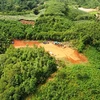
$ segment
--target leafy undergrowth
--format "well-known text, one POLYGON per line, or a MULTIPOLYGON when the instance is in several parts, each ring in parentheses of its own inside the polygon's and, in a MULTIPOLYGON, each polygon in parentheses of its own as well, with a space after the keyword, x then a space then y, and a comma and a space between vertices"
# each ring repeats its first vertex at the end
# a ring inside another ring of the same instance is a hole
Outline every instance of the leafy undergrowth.
POLYGON ((86 56, 87 56, 90 63, 90 66, 94 66, 92 67, 96 68, 100 69, 100 52, 98 51, 93 47, 89 47, 84 51, 86 56))
POLYGON ((34 100, 83 100, 81 99, 88 100, 99 100, 100 98, 99 99, 100 88, 99 84, 100 82, 99 78, 100 76, 99 69, 96 69, 91 67, 79 65, 75 65, 75 66, 69 68, 69 67, 64 68, 59 71, 56 76, 54 80, 50 81, 39 89, 34 98, 31 99, 34 100))
POLYGON ((17 49, 10 47, 6 52, 5 54, 0 56, 0 100, 22 100, 28 95, 32 93, 35 93, 36 90, 39 85, 44 83, 49 76, 56 71, 56 68, 57 64, 55 63, 55 59, 48 54, 50 53, 46 53, 44 49, 42 48, 36 48, 38 47, 31 48, 27 48, 29 47, 22 49, 24 48, 17 49))
MULTIPOLYGON (((75 64, 77 65, 68 64, 64 67, 60 68, 55 75, 52 80, 48 81, 43 85, 39 87, 37 92, 32 96, 31 95, 29 100, 100 100, 100 69, 98 68, 100 64, 99 65, 100 52, 98 52, 95 48, 91 47, 89 47, 84 51, 85 53, 88 57, 89 63, 83 64, 75 64)), ((27 98, 26 100, 28 100, 27 98)))

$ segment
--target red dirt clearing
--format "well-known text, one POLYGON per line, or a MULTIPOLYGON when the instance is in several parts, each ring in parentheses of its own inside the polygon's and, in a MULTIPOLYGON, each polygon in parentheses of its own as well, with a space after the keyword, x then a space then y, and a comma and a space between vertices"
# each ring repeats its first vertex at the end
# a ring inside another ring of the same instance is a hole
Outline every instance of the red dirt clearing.
POLYGON ((37 41, 26 41, 18 40, 14 40, 14 44, 13 44, 15 48, 19 48, 29 46, 29 47, 33 47, 33 45, 37 45, 37 47, 40 43, 37 41))
POLYGON ((67 57, 67 58, 70 62, 78 64, 79 63, 83 62, 87 62, 88 61, 86 57, 82 54, 78 53, 79 52, 75 50, 74 53, 74 55, 79 59, 76 60, 71 57, 67 57))
POLYGON ((34 21, 21 19, 22 20, 18 20, 23 24, 35 25, 34 24, 36 23, 34 21))
POLYGON ((56 45, 51 42, 48 43, 50 44, 46 44, 40 43, 37 41, 26 41, 18 40, 14 40, 14 44, 13 44, 15 48, 19 48, 28 46, 29 47, 33 47, 33 45, 37 45, 39 47, 44 47, 45 51, 49 52, 52 57, 53 55, 56 59, 60 59, 64 58, 66 60, 70 61, 72 63, 76 64, 84 62, 88 62, 87 58, 82 54, 81 54, 76 50, 73 49, 69 47, 63 48, 64 47, 60 47, 56 45))

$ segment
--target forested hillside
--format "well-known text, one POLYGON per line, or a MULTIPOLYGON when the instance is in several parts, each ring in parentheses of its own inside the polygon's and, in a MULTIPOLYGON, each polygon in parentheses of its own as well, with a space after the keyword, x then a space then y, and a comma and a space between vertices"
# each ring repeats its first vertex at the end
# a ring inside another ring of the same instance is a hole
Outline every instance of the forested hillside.
POLYGON ((100 50, 99 46, 100 44, 99 38, 100 38, 99 32, 100 28, 100 24, 99 20, 98 23, 96 17, 92 14, 86 13, 81 11, 77 9, 68 7, 67 3, 63 1, 52 2, 54 1, 52 0, 47 3, 47 7, 44 14, 39 17, 36 21, 36 23, 33 29, 37 37, 34 37, 33 35, 33 39, 44 39, 48 40, 48 39, 52 40, 63 41, 75 40, 74 43, 78 44, 77 47, 80 50, 78 51, 82 51, 87 44, 94 46, 99 50, 100 50))
POLYGON ((7 49, 14 39, 31 39, 31 35, 33 30, 31 29, 33 29, 32 26, 28 25, 24 25, 19 22, 15 21, 10 21, 0 20, 0 54, 5 52, 6 48, 7 49))
POLYGON ((0 11, 16 11, 20 12, 24 10, 31 10, 39 5, 43 4, 45 0, 0 0, 0 11))
POLYGON ((22 100, 28 95, 31 93, 35 93, 35 92, 37 89, 38 85, 39 85, 45 82, 48 77, 49 77, 51 73, 55 72, 57 68, 56 67, 55 59, 51 57, 47 52, 46 54, 43 48, 36 48, 38 47, 31 48, 27 48, 29 47, 22 49, 16 49, 12 47, 10 47, 6 52, 5 54, 0 56, 0 100, 22 100))
MULTIPOLYGON (((0 11, 4 11, 2 12, 7 11, 15 11, 20 12, 28 10, 31 10, 39 6, 39 7, 43 7, 44 2, 47 1, 51 1, 49 0, 0 0, 0 11)), ((56 1, 60 2, 58 1, 65 2, 68 4, 72 5, 76 5, 85 7, 90 8, 94 8, 100 6, 100 0, 54 0, 54 3, 56 1)))
POLYGON ((38 15, 33 25, 22 24, 19 20, 14 21, 10 19, 0 20, 0 100, 100 100, 100 20, 95 16, 100 12, 98 11, 89 13, 79 10, 78 7, 93 8, 100 7, 100 0, 0 0, 0 13, 3 16, 11 14, 11 15, 18 16, 15 14, 23 14, 23 16, 27 14, 29 15, 33 13, 36 15, 38 15), (49 42, 55 46, 60 48, 60 46, 53 43, 62 43, 62 51, 68 48, 64 48, 63 43, 68 44, 72 44, 67 47, 73 48, 82 53, 87 57, 87 62, 78 64, 73 63, 69 62, 66 55, 66 60, 62 59, 56 59, 55 55, 50 56, 50 49, 46 53, 44 48, 38 46, 38 47, 34 46, 30 49, 28 45, 24 48, 14 48, 14 39, 25 41, 26 39, 28 41, 32 40, 41 42, 42 45, 46 46, 49 42), (43 13, 39 14, 41 9, 43 10, 43 13))
POLYGON ((94 7, 100 6, 100 0, 75 0, 79 6, 81 6, 89 8, 96 8, 94 7))
POLYGON ((94 8, 98 6, 100 6, 100 0, 63 0, 65 1, 69 4, 72 5, 70 4, 74 5, 77 4, 75 5, 82 6, 88 8, 94 8))
POLYGON ((100 74, 100 70, 90 67, 86 66, 78 65, 74 65, 74 66, 63 68, 63 69, 59 71, 55 78, 56 79, 54 79, 43 86, 39 89, 35 99, 33 98, 32 100, 61 100, 90 100, 95 99, 93 100, 98 100, 100 99, 99 94, 100 96, 100 87, 99 85, 100 81, 96 81, 99 80, 100 74))
POLYGON ((1 53, 6 50, 6 49, 9 45, 10 42, 11 44, 11 40, 16 39, 22 39, 39 40, 52 40, 63 41, 67 41, 72 40, 74 44, 75 45, 76 45, 80 52, 81 51, 85 48, 85 46, 89 44, 90 45, 94 46, 99 50, 100 50, 99 46, 100 44, 100 40, 99 42, 100 37, 99 32, 100 28, 100 24, 99 20, 97 23, 96 17, 92 14, 89 14, 81 11, 77 9, 71 8, 69 8, 67 3, 65 2, 55 2, 51 0, 52 1, 48 1, 46 9, 44 14, 42 14, 36 21, 36 25, 35 23, 34 29, 32 26, 28 25, 23 25, 20 23, 16 21, 7 21, 1 20, 0 23, 0 27, 1 27, 0 31, 1 37, 0 36, 0 41, 2 41, 0 45, 1 45, 1 49, 0 53, 1 53), (4 35, 6 38, 6 40, 3 40, 4 35))

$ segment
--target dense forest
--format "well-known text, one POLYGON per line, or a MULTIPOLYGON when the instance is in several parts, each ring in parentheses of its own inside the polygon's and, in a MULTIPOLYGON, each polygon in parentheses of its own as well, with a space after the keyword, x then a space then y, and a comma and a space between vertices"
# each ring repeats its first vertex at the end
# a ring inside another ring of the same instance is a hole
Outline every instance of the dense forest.
MULTIPOLYGON (((12 12, 14 13, 10 13, 8 14, 13 14, 17 12, 22 12, 26 13, 27 10, 33 10, 34 9, 36 11, 44 8, 45 6, 46 8, 45 3, 46 2, 51 1, 49 0, 0 0, 0 12, 8 12, 6 13, 14 11, 12 12)), ((60 1, 68 4, 69 5, 74 5, 81 6, 89 8, 95 8, 100 6, 100 0, 53 0, 53 2, 59 2, 60 1)), ((22 14, 24 13, 20 13, 18 14, 22 14)))
POLYGON ((45 100, 43 99, 52 100, 93 100, 99 100, 100 98, 100 78, 99 80, 100 74, 100 61, 99 63, 100 56, 100 52, 98 52, 95 48, 91 47, 89 47, 83 52, 88 56, 89 62, 89 64, 81 65, 71 65, 61 66, 60 71, 59 69, 55 77, 50 81, 39 88, 36 94, 32 94, 34 95, 31 97, 31 100, 45 100))
POLYGON ((100 6, 100 0, 64 0, 70 4, 78 4, 76 5, 81 6, 89 8, 96 8, 94 7, 100 6))
MULTIPOLYGON (((92 100, 90 99, 98 100, 100 99, 99 95, 100 91, 100 87, 99 85, 100 81, 96 81, 99 80, 100 74, 99 75, 99 70, 96 69, 91 67, 91 68, 87 66, 77 65, 78 66, 73 65, 75 66, 67 67, 58 72, 58 74, 57 74, 55 79, 53 81, 49 82, 44 86, 42 86, 39 90, 39 91, 36 95, 36 100, 65 100, 92 100), (95 87, 94 85, 95 83, 95 87), (93 76, 95 77, 92 77, 93 76)), ((35 100, 34 97, 33 100, 35 100)))
POLYGON ((100 40, 99 42, 100 37, 99 33, 100 29, 100 23, 93 14, 89 14, 81 11, 77 9, 71 8, 68 7, 66 3, 62 2, 52 2, 52 0, 47 3, 47 7, 45 13, 41 15, 40 16, 36 21, 34 28, 30 25, 23 25, 19 22, 15 21, 8 21, 0 20, 0 32, 1 38, 0 36, 1 46, 0 50, 1 49, 0 53, 4 52, 9 45, 13 39, 21 39, 38 40, 49 40, 66 41, 73 40, 73 41, 79 50, 80 51, 82 51, 85 47, 85 46, 89 44, 90 45, 95 46, 99 51, 100 49, 100 40), (3 41, 4 35, 6 38, 7 39, 3 41))
POLYGON ((12 10, 20 12, 24 10, 31 10, 36 7, 40 4, 41 4, 45 3, 43 2, 47 0, 2 0, 4 1, 0 0, 0 11, 12 11, 12 10))
POLYGON ((18 21, 20 20, 13 21, 11 20, 0 20, 0 100, 27 100, 28 95, 31 100, 100 100, 100 43, 100 20, 97 19, 94 12, 93 13, 89 13, 79 10, 78 7, 93 8, 100 7, 100 0, 0 0, 0 14, 13 14, 11 15, 20 14, 30 14, 30 12, 38 15, 40 10, 44 8, 44 13, 40 14, 35 21, 35 25, 25 25, 18 21), (74 48, 75 48, 80 52, 84 53, 88 59, 88 63, 77 64, 73 64, 69 62, 65 62, 57 60, 53 57, 51 57, 49 53, 45 52, 44 48, 40 47, 33 46, 33 48, 25 47, 27 48, 17 48, 19 49, 14 48, 12 44, 14 39, 25 40, 45 40, 63 42, 67 42, 72 43, 74 48), (50 82, 48 79, 52 73, 56 73, 54 77, 53 76, 50 82))
POLYGON ((31 93, 34 93, 36 90, 38 85, 44 83, 46 79, 50 76, 51 73, 55 72, 57 68, 56 67, 55 59, 51 57, 47 52, 46 54, 43 48, 36 48, 38 47, 32 48, 28 48, 28 47, 24 49, 16 49, 12 47, 10 47, 6 52, 4 55, 1 55, 0 60, 0 100, 21 100, 26 96, 31 93))

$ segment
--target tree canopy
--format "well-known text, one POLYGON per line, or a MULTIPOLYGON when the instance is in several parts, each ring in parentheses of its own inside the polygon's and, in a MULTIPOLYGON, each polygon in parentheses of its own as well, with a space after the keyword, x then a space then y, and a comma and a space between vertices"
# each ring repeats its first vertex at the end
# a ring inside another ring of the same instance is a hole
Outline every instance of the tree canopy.
POLYGON ((0 100, 23 100, 29 95, 33 94, 32 100, 67 100, 65 99, 72 100, 100 100, 100 21, 95 18, 94 12, 88 13, 79 10, 77 7, 87 7, 95 8, 100 6, 100 0, 43 0, 0 0, 0 12, 2 15, 5 11, 7 15, 10 12, 16 13, 20 11, 21 15, 23 11, 24 15, 26 12, 30 13, 34 13, 38 16, 34 26, 30 25, 25 25, 21 23, 17 20, 18 21, 6 20, 0 20, 0 100), (27 40, 49 40, 65 42, 71 42, 75 48, 79 51, 84 53, 88 58, 88 62, 83 64, 78 64, 74 65, 68 62, 66 64, 61 60, 55 60, 55 58, 51 57, 49 53, 45 52, 44 48, 39 48, 34 45, 32 49, 27 46, 26 48, 14 48, 12 45, 14 39, 27 40), (55 75, 50 81, 46 81, 53 72, 55 75), (41 15, 37 15, 40 11, 41 8, 45 11, 41 15))
POLYGON ((42 85, 40 89, 39 89, 37 94, 36 94, 35 98, 31 99, 34 100, 45 100, 43 99, 52 100, 83 100, 81 99, 88 100, 94 99, 98 100, 100 99, 99 94, 100 96, 100 88, 99 84, 100 82, 99 78, 100 76, 99 69, 92 68, 87 66, 77 65, 73 65, 75 66, 66 67, 61 69, 57 74, 55 78, 43 86, 42 85))
POLYGON ((31 10, 36 7, 39 5, 37 4, 41 4, 46 0, 0 0, 0 11, 15 11, 20 12, 26 10, 24 11, 28 10, 31 10))
POLYGON ((37 86, 45 82, 45 81, 50 75, 51 74, 56 71, 57 68, 56 67, 55 59, 49 55, 49 54, 45 52, 43 48, 36 48, 38 47, 31 48, 27 48, 29 47, 22 49, 24 48, 18 49, 13 48, 15 47, 12 47, 8 48, 5 54, 1 56, 0 57, 0 100, 21 100, 25 98, 25 97, 31 93, 35 93, 36 89, 37 91, 37 86))

